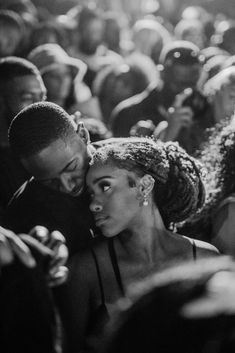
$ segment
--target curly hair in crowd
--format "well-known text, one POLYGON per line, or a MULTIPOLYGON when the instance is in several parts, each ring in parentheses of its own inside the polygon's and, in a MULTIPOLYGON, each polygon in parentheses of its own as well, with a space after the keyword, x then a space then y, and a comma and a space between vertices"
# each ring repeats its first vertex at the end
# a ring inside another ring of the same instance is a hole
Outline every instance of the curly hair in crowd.
POLYGON ((170 143, 156 142, 149 138, 128 138, 123 141, 110 144, 99 149, 95 155, 92 164, 111 164, 120 168, 135 172, 140 177, 147 173, 155 179, 154 196, 154 200, 160 212, 164 222, 168 228, 173 223, 183 221, 203 205, 204 199, 204 187, 201 178, 199 166, 196 160, 190 156, 176 143, 168 142, 170 143))
POLYGON ((199 159, 205 168, 206 171, 204 181, 206 192, 206 198, 204 206, 199 213, 195 215, 184 224, 182 226, 181 231, 185 234, 200 238, 204 240, 210 241, 211 229, 212 224, 211 223, 213 217, 216 212, 221 201, 231 194, 235 192, 235 121, 233 117, 230 123, 226 120, 211 129, 211 133, 208 142, 201 152, 199 159))

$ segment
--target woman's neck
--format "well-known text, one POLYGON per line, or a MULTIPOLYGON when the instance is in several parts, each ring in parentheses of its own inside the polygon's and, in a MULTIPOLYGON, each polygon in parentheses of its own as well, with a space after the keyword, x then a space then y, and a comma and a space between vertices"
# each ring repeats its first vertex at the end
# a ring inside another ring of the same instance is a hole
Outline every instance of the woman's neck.
POLYGON ((144 208, 143 214, 139 217, 138 221, 133 226, 126 230, 121 233, 117 238, 117 243, 119 243, 120 249, 124 257, 135 259, 137 261, 150 262, 154 262, 156 257, 163 255, 165 251, 166 236, 167 232, 160 214, 157 208, 153 205, 144 208))

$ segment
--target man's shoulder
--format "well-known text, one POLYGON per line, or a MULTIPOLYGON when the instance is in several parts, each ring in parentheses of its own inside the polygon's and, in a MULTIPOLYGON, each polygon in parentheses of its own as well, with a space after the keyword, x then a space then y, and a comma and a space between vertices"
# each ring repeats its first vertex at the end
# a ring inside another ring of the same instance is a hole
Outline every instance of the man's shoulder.
POLYGON ((25 199, 34 198, 35 194, 40 192, 38 188, 40 188, 33 178, 31 178, 21 185, 19 189, 16 191, 11 200, 9 204, 11 205, 12 203, 25 199))

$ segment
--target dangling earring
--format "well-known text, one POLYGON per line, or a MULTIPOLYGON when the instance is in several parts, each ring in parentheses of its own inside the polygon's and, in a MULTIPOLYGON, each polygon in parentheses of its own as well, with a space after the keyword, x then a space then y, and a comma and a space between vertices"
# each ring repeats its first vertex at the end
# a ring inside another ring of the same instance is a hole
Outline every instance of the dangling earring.
POLYGON ((148 195, 144 195, 143 206, 148 206, 148 195))

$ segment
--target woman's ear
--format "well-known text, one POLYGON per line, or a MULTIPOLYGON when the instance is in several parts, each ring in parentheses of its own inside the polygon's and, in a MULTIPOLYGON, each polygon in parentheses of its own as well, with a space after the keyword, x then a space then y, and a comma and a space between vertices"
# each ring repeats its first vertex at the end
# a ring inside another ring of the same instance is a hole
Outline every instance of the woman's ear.
POLYGON ((139 187, 140 192, 144 197, 148 197, 152 191, 154 187, 155 182, 154 178, 150 175, 149 174, 145 174, 140 180, 139 187))
POLYGON ((83 122, 79 122, 77 125, 77 133, 81 138, 87 145, 90 144, 90 136, 88 131, 85 127, 83 122))

